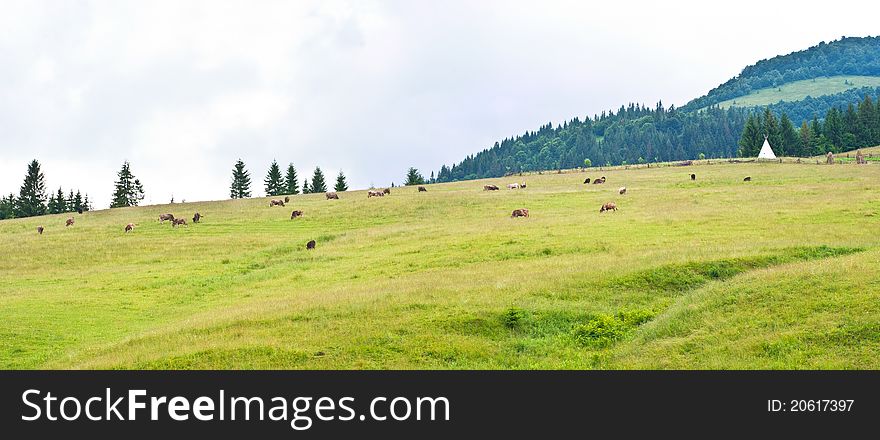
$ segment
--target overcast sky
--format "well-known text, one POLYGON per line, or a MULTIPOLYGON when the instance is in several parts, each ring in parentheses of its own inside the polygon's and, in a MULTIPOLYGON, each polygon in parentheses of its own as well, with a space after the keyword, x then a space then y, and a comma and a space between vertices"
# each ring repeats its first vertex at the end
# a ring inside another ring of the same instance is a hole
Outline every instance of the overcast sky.
POLYGON ((426 173, 492 145, 497 140, 538 128, 541 124, 590 115, 631 102, 681 104, 708 91, 756 61, 846 36, 878 35, 878 7, 868 2, 756 2, 510 1, 129 1, 0 1, 0 193, 18 192, 28 161, 40 160, 50 190, 77 188, 90 195, 99 209, 108 206, 116 171, 126 159, 145 187, 149 203, 165 203, 172 197, 189 201, 227 198, 234 160, 243 158, 252 174, 255 195, 263 195, 262 180, 271 161, 293 162, 302 177, 309 177, 318 164, 331 181, 341 168, 353 189, 401 182, 409 165, 426 173))

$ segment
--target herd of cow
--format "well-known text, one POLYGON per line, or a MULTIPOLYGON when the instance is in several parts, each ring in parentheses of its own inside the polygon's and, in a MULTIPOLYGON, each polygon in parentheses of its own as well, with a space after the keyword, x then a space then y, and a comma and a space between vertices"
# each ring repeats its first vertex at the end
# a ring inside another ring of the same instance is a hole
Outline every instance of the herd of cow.
MULTIPOLYGON (((161 223, 167 221, 171 222, 172 227, 187 226, 186 218, 176 218, 172 213, 160 214, 157 220, 161 223)), ((383 197, 392 193, 389 187, 381 190, 367 190, 367 198, 383 197)), ((279 206, 284 207, 291 199, 287 196, 282 199, 270 199, 269 207, 279 206)), ((512 211, 511 218, 529 217, 529 209, 519 208, 512 211)), ((617 211, 617 205, 613 202, 605 202, 600 208, 600 213, 608 211, 617 211)), ((586 178, 583 184, 602 184, 606 183, 606 176, 594 179, 586 178)), ((526 182, 507 184, 509 190, 526 188, 526 182)), ((290 217, 291 221, 303 215, 303 210, 292 210, 290 217)), ((496 191, 500 189, 497 185, 488 184, 483 186, 483 191, 496 191)), ((326 200, 339 199, 337 192, 325 192, 326 200)), ((127 233, 133 231, 136 226, 136 223, 128 223, 123 230, 127 233)), ((192 219, 192 223, 199 223, 204 216, 196 212, 192 219)), ((69 227, 75 224, 74 217, 69 217, 65 223, 65 227, 69 227)), ((313 239, 307 243, 306 249, 314 249, 316 244, 313 239)), ((624 185, 618 189, 618 194, 623 195, 627 194, 627 189, 624 185)), ((45 229, 42 225, 36 228, 38 234, 42 235, 45 229)), ((427 188, 423 186, 418 186, 418 192, 427 192, 427 188)), ((692 181, 696 180, 696 174, 689 174, 692 181)), ((751 181, 751 177, 747 176, 742 180, 747 182, 751 181)))

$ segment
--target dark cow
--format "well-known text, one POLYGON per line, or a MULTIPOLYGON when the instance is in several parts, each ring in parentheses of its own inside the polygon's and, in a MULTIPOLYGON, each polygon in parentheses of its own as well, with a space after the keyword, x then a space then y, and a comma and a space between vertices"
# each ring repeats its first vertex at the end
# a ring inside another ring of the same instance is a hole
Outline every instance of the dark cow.
POLYGON ((78 208, 77 211, 78 214, 83 214, 83 210, 82 208, 78 208))
POLYGON ((178 225, 182 225, 186 226, 187 224, 186 220, 182 218, 178 218, 180 219, 174 219, 172 222, 172 227, 176 227, 178 225))
POLYGON ((499 190, 499 187, 495 185, 484 185, 484 191, 494 191, 499 190))
POLYGON ((160 222, 165 223, 163 222, 167 220, 171 221, 174 221, 175 217, 174 218, 173 214, 167 213, 169 214, 161 214, 158 219, 160 222))
POLYGON ((271 201, 270 199, 269 206, 271 207, 276 206, 280 206, 284 207, 284 201, 280 199, 272 199, 271 201))
POLYGON ((36 229, 39 234, 42 235, 44 231, 44 227, 42 226, 38 226, 36 229))
POLYGON ((744 182, 749 181, 751 181, 751 177, 749 176, 745 177, 743 180, 744 182))
POLYGON ((594 184, 601 184, 605 183, 605 182, 604 178, 597 178, 591 183, 594 184))
POLYGON ((383 194, 390 195, 391 193, 390 188, 385 188, 382 190, 383 194))
POLYGON ((135 224, 133 223, 128 223, 125 228, 125 232, 127 233, 133 230, 135 226, 135 224))
POLYGON ((202 216, 200 213, 196 212, 193 217, 192 221, 194 222, 192 223, 198 223, 202 217, 202 216))
POLYGON ((522 217, 529 217, 529 210, 524 208, 519 208, 521 209, 516 209, 512 211, 511 217, 513 218, 522 217))
POLYGON ((74 224, 74 219, 71 217, 66 220, 65 226, 68 227, 74 224))
POLYGON ((520 188, 526 188, 526 184, 527 183, 524 182, 520 183, 520 188))
POLYGON ((306 244, 307 250, 311 250, 315 249, 316 244, 315 240, 311 240, 306 244))
POLYGON ((418 188, 418 192, 427 192, 427 189, 423 186, 419 186, 418 188))
POLYGON ((334 199, 339 199, 338 194, 335 192, 326 192, 325 195, 327 200, 334 199))
POLYGON ((619 189, 619 194, 621 195, 625 195, 627 191, 626 187, 622 187, 620 188, 619 189))
POLYGON ((289 203, 289 196, 285 196, 284 201, 285 203, 289 203))
POLYGON ((692 173, 691 175, 690 173, 690 177, 693 182, 696 178, 695 174, 692 173))
POLYGON ((292 212, 290 218, 292 220, 303 215, 303 211, 299 210, 295 210, 293 211, 292 212))
POLYGON ((590 184, 591 180, 589 177, 585 179, 583 183, 586 184, 590 184))
POLYGON ((600 209, 600 213, 607 211, 615 211, 616 213, 617 208, 616 204, 613 202, 608 202, 604 204, 603 204, 601 208, 600 209))

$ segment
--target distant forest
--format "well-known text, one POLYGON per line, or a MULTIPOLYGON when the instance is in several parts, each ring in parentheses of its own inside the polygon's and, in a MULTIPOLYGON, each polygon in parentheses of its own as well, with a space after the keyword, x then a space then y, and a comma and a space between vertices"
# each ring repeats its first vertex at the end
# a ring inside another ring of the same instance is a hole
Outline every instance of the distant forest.
POLYGON ((787 82, 828 75, 852 74, 880 76, 880 38, 846 38, 830 43, 822 43, 807 50, 762 61, 743 70, 742 74, 681 108, 665 107, 659 102, 653 109, 636 103, 586 119, 575 118, 555 127, 550 123, 516 137, 507 138, 453 166, 442 165, 434 181, 441 182, 496 177, 511 173, 581 167, 619 165, 705 158, 726 158, 757 155, 753 143, 767 134, 778 155, 807 156, 880 144, 880 88, 863 87, 839 93, 761 107, 720 109, 716 103, 746 94, 755 89, 774 86, 787 82))

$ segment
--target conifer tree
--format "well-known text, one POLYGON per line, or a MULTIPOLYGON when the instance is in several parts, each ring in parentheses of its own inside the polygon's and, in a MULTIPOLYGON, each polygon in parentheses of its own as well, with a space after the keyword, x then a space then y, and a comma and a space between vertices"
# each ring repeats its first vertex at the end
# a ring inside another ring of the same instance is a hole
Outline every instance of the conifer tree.
POLYGON ((265 190, 267 196, 277 196, 285 193, 285 187, 282 175, 278 163, 274 159, 270 166, 265 179, 264 180, 265 190))
POLYGON ((343 192, 348 190, 348 186, 346 180, 346 179, 341 169, 337 177, 335 187, 334 185, 334 190, 338 192, 343 192))
POLYGON ((230 191, 230 197, 234 199, 251 197, 251 192, 250 188, 251 182, 249 172, 245 169, 245 165, 240 158, 234 165, 232 181, 230 191))
POLYGON ((408 170, 404 185, 420 185, 425 183, 424 178, 418 170, 411 166, 408 170))
POLYGON ((800 140, 794 127, 791 121, 788 117, 786 113, 783 113, 780 119, 780 133, 781 141, 779 151, 775 151, 777 156, 793 156, 802 157, 803 155, 800 146, 800 140))
POLYGON ((758 118, 752 114, 749 115, 739 142, 740 148, 739 152, 741 157, 753 157, 757 156, 761 147, 764 138, 758 118))
POLYGON ((814 149, 814 141, 812 132, 810 127, 805 120, 803 121, 798 134, 800 141, 800 151, 802 156, 810 156, 819 154, 814 149))
POLYGON ((33 160, 28 166, 27 172, 15 205, 15 216, 20 218, 41 215, 47 213, 46 200, 47 200, 44 176, 40 169, 40 165, 37 160, 33 160))
POLYGON ((327 191, 327 188, 324 176, 320 168, 321 167, 316 167, 315 171, 314 171, 311 183, 310 192, 315 193, 322 193, 327 191))
POLYGON ((15 198, 14 194, 10 193, 9 195, 4 197, 0 198, 0 220, 14 218, 15 214, 15 198))
POLYGON ((72 211, 77 211, 75 212, 83 211, 87 211, 84 206, 83 201, 82 195, 78 189, 75 195, 74 194, 72 205, 68 208, 72 211))
POLYGON ((144 191, 141 183, 132 173, 130 169, 130 164, 126 160, 117 174, 118 179, 114 184, 114 191, 111 203, 110 208, 137 206, 144 198, 144 191))
POLYGON ((69 211, 69 206, 63 192, 61 188, 59 187, 55 197, 56 210, 55 213, 63 213, 69 211))
POLYGON ((299 187, 297 173, 292 163, 291 162, 287 168, 285 179, 284 181, 285 187, 285 193, 294 195, 299 193, 299 187))
POLYGON ((307 178, 304 178, 303 181, 302 188, 302 192, 303 194, 307 194, 312 192, 310 187, 309 182, 307 178))

